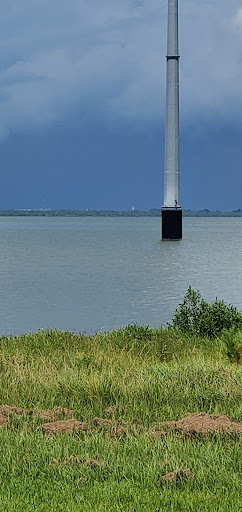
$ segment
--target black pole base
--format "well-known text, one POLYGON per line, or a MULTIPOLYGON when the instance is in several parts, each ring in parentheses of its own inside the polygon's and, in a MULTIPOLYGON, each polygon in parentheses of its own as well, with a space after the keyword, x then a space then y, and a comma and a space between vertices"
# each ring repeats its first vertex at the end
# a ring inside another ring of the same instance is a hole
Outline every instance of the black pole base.
POLYGON ((167 208, 163 207, 161 211, 162 217, 162 240, 178 240, 182 239, 182 208, 167 208))

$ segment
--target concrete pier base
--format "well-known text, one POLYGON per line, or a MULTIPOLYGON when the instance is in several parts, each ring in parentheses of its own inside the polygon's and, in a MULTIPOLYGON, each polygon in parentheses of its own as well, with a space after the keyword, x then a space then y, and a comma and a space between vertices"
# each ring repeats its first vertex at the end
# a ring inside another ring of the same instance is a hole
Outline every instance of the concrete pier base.
POLYGON ((182 239, 182 209, 178 207, 179 208, 167 208, 163 207, 161 211, 162 219, 162 240, 178 240, 182 239))

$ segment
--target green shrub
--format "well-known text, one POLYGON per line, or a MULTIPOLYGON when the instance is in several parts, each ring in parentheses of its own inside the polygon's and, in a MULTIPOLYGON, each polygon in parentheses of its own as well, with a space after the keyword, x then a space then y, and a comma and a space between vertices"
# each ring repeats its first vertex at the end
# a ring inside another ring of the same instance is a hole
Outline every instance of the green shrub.
POLYGON ((225 345, 227 354, 231 362, 241 363, 242 359, 242 333, 234 328, 234 327, 228 330, 223 330, 222 333, 221 338, 225 345))
POLYGON ((242 314, 233 305, 228 305, 222 300, 217 299, 212 303, 208 303, 202 299, 200 293, 189 287, 183 301, 176 311, 173 321, 174 327, 191 334, 197 334, 214 338, 220 334, 223 329, 229 329, 233 328, 238 329, 242 328, 242 314))
POLYGON ((181 330, 186 332, 193 333, 198 332, 198 319, 200 315, 201 311, 201 296, 199 292, 193 290, 190 286, 182 302, 179 306, 175 313, 173 321, 173 325, 177 328, 181 330))

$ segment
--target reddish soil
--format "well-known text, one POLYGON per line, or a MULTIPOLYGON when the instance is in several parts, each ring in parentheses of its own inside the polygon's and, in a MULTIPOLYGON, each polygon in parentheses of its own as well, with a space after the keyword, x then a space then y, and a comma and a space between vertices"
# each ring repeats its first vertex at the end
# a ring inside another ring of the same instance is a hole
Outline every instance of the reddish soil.
POLYGON ((43 424, 42 427, 45 433, 50 434, 55 434, 55 435, 63 433, 69 433, 75 430, 76 431, 87 431, 88 427, 88 424, 84 422, 80 422, 74 419, 69 419, 71 420, 60 420, 53 422, 43 424))
MULTIPOLYGON (((177 421, 169 421, 160 423, 157 425, 158 429, 169 429, 178 432, 184 433, 189 435, 198 433, 206 435, 214 432, 221 433, 228 433, 237 432, 238 434, 242 434, 242 423, 237 423, 230 420, 227 416, 223 415, 211 415, 204 413, 187 413, 181 420, 177 421)), ((158 435, 164 435, 164 430, 156 431, 158 435)))
POLYGON ((161 480, 159 482, 160 484, 166 482, 175 482, 179 481, 183 479, 194 479, 195 475, 187 468, 183 466, 179 469, 179 470, 168 473, 167 474, 162 476, 161 480))

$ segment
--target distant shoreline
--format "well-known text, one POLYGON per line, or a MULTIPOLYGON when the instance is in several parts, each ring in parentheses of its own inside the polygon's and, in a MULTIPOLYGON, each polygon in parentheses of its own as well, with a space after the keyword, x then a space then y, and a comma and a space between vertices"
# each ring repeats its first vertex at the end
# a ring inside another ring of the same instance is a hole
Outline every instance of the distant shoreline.
MULTIPOLYGON (((126 210, 122 211, 114 210, 68 210, 63 209, 59 210, 45 209, 26 209, 16 210, 10 209, 12 210, 0 210, 0 217, 116 217, 114 218, 123 217, 128 217, 132 218, 143 217, 160 217, 161 213, 160 209, 140 210, 126 210)), ((214 211, 206 209, 202 210, 183 210, 183 217, 242 217, 242 212, 240 209, 233 211, 214 211)))

